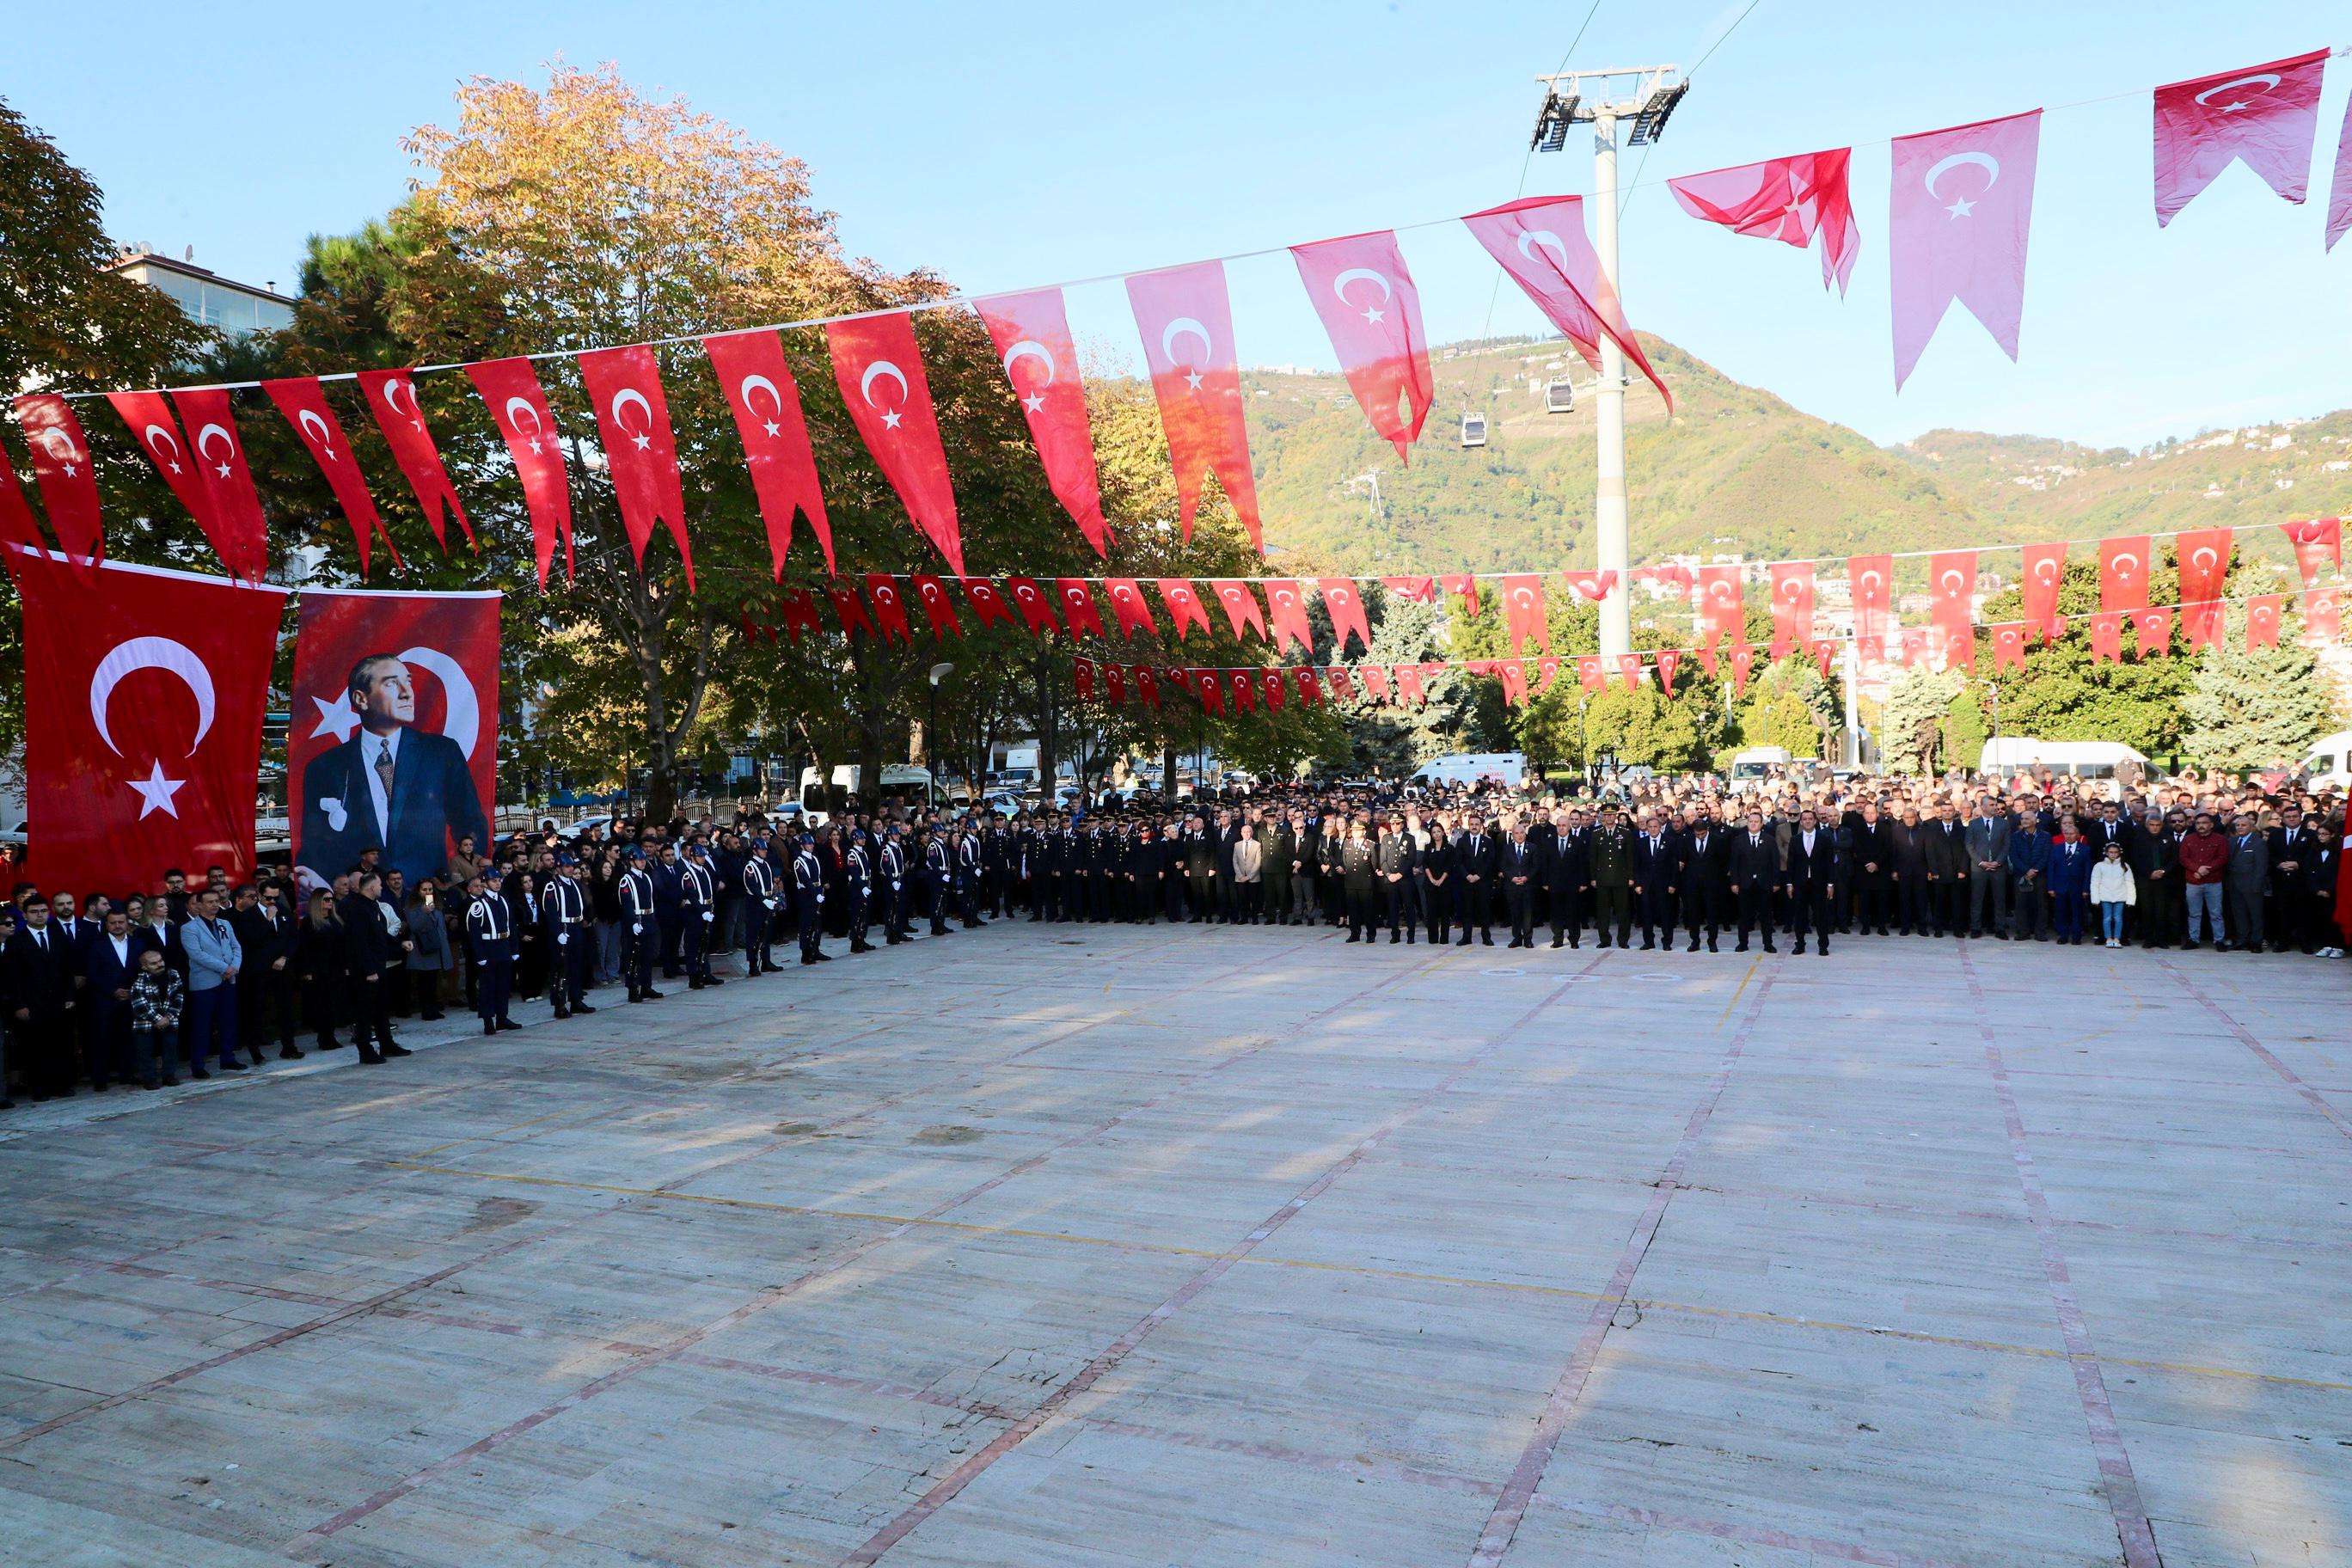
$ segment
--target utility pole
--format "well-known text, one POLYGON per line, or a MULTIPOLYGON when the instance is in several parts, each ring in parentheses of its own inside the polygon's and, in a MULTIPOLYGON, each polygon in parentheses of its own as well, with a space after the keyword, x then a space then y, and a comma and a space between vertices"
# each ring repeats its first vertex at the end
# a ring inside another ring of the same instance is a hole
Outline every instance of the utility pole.
MULTIPOLYGON (((1570 126, 1589 121, 1595 128, 1594 239, 1603 287, 1622 300, 1619 265, 1617 156, 1620 121, 1631 121, 1630 146, 1655 143, 1688 86, 1675 65, 1538 76, 1547 89, 1530 150, 1552 152, 1564 148, 1570 126)), ((1600 342, 1601 365, 1596 392, 1597 476, 1595 518, 1599 570, 1616 573, 1617 591, 1601 600, 1600 652, 1610 659, 1630 651, 1630 552, 1623 432, 1624 394, 1627 381, 1622 351, 1604 332, 1600 342)))

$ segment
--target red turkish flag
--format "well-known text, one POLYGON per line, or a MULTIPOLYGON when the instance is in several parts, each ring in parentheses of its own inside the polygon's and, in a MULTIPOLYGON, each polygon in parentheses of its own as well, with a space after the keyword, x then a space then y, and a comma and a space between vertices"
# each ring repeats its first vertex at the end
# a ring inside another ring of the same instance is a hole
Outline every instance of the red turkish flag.
POLYGON ((951 597, 940 578, 935 574, 911 574, 910 578, 917 597, 923 608, 937 641, 943 641, 950 636, 961 637, 962 628, 954 610, 951 597))
POLYGON ((16 558, 23 615, 25 768, 29 840, 47 883, 119 891, 153 887, 164 868, 222 866, 236 882, 253 874, 257 776, 275 650, 286 595, 274 589, 152 568, 71 565, 63 555, 43 552, 16 558))
POLYGON ((1268 637, 1265 622, 1255 599, 1246 582, 1240 580, 1213 580, 1211 584, 1226 614, 1234 635, 1238 638, 1246 626, 1255 630, 1263 640, 1268 637))
POLYGON ((1513 658, 1519 655, 1527 640, 1532 638, 1542 650, 1549 652, 1549 630, 1541 578, 1533 573, 1505 575, 1501 580, 1503 600, 1507 613, 1507 646, 1513 658))
POLYGON ((1127 698, 1126 682, 1126 667, 1114 663, 1107 663, 1100 668, 1107 691, 1108 701, 1114 706, 1124 706, 1127 698))
MULTIPOLYGON (((2352 229, 2352 104, 2347 104, 2347 117, 2339 134, 2326 228, 2325 249, 2330 251, 2344 233, 2352 229)), ((2338 921, 2352 920, 2352 900, 2338 910, 2338 921)), ((2347 858, 2347 865, 2352 865, 2352 858, 2347 858)))
POLYGON ((1666 597, 1675 602, 1688 602, 1695 579, 1689 569, 1677 563, 1664 566, 1635 568, 1634 575, 1639 579, 1664 586, 1668 591, 1666 597))
POLYGON ((1082 382, 1061 290, 1050 288, 979 300, 974 304, 1018 399, 1053 491, 1100 557, 1108 557, 1109 531, 1102 513, 1096 457, 1082 382))
POLYGON ((1394 672, 1401 699, 1418 706, 1425 705, 1426 696, 1420 668, 1412 665, 1398 666, 1394 672))
POLYGON ((1161 701, 1159 680, 1153 668, 1146 666, 1137 666, 1133 672, 1133 680, 1140 698, 1145 704, 1155 710, 1160 709, 1161 701))
POLYGON ((2304 595, 2303 610, 2305 624, 2304 640, 2311 645, 2324 647, 2334 644, 2341 638, 2340 598, 2338 590, 2332 587, 2309 591, 2304 595))
POLYGON ((1562 575, 1573 591, 1589 602, 1600 602, 1614 590, 1617 583, 1617 572, 1610 570, 1592 572, 1563 572, 1562 575))
POLYGON ((2128 617, 2125 612, 2100 612, 2089 617, 2091 648, 2093 662, 2120 662, 2122 658, 2121 638, 2123 627, 2128 617))
POLYGON ((1736 694, 1743 697, 1757 657, 1757 650, 1752 645, 1742 642, 1733 647, 1729 652, 1736 694))
POLYGON ((441 872, 457 839, 470 835, 482 847, 490 837, 500 709, 500 597, 494 592, 447 595, 314 590, 300 595, 288 736, 288 772, 294 858, 307 886, 322 885, 355 864, 365 847, 380 847, 384 869, 400 869, 413 884, 441 872), (348 699, 352 674, 365 661, 380 658, 370 678, 391 710, 367 721, 348 699), (380 814, 373 753, 384 718, 400 725, 390 790, 380 814))
POLYGON ((795 588, 782 592, 780 600, 785 630, 796 644, 803 634, 821 634, 822 630, 814 596, 807 588, 795 588))
POLYGON ((1302 701, 1307 706, 1319 707, 1323 702, 1322 685, 1315 671, 1308 668, 1298 668, 1292 671, 1302 701))
POLYGON ((1834 283, 1843 297, 1859 251, 1859 230, 1847 189, 1851 148, 1840 148, 1675 178, 1667 182, 1678 203, 1692 216, 1725 226, 1740 235, 1775 239, 1803 250, 1820 236, 1823 289, 1834 283))
POLYGON ((2187 650, 2192 655, 2210 646, 2221 644, 2225 629, 2225 605, 2218 601, 2183 606, 2180 620, 2187 650))
POLYGON ((1354 395, 1377 435, 1392 444, 1402 460, 1408 461, 1410 444, 1418 439, 1433 399, 1433 383, 1415 289, 1391 231, 1383 230, 1294 247, 1291 251, 1302 281, 1325 328, 1354 395))
POLYGON ((1211 624, 1192 582, 1181 578, 1160 578, 1158 586, 1180 643, 1184 639, 1189 626, 1196 623, 1204 632, 1211 630, 1211 624))
POLYGON ((1891 274, 1895 375, 1898 391, 1912 372, 1951 303, 1957 301, 1977 318, 2013 361, 2017 358, 2041 110, 1894 140, 1892 164, 1891 274))
POLYGON ((1318 581, 1335 635, 1335 652, 1344 656, 1349 637, 1353 636, 1366 653, 1370 653, 1370 638, 1366 614, 1359 588, 1353 579, 1325 577, 1318 581))
POLYGON ((356 378, 372 417, 375 420, 432 531, 437 545, 446 553, 446 521, 454 514, 469 546, 476 546, 469 521, 447 474, 416 399, 413 370, 359 371, 356 378))
POLYGON ((1838 644, 1832 639, 1817 639, 1811 643, 1811 647, 1821 677, 1825 681, 1830 679, 1831 670, 1838 653, 1838 644))
POLYGON ((1236 713, 1255 712, 1257 683, 1251 671, 1244 669, 1228 671, 1232 710, 1236 713))
POLYGON ((1109 578, 1105 580, 1105 587, 1111 599, 1117 622, 1121 632, 1130 639, 1138 631, 1156 635, 1157 631, 1138 580, 1130 578, 1109 578))
POLYGON ((1278 656, 1292 640, 1311 653, 1312 638, 1306 615, 1303 595, 1295 580, 1269 579, 1264 584, 1270 613, 1274 644, 1278 656))
POLYGON ((2297 565, 2306 588, 2315 584, 2323 563, 2330 564, 2338 572, 2342 571, 2341 542, 2341 520, 2333 516, 2286 522, 2280 524, 2294 549, 2297 565))
POLYGON ((1286 700, 1289 682, 1283 670, 1276 668, 1266 668, 1260 673, 1260 687, 1265 707, 1269 713, 1277 713, 1282 710, 1286 700))
POLYGON ((2008 667, 2024 668, 2026 663, 2025 638, 2028 624, 2024 622, 1998 623, 1990 628, 1993 635, 1993 667, 1996 671, 2008 667))
POLYGON ((1601 276, 1598 257, 1588 239, 1580 196, 1526 198, 1465 216, 1463 220, 1478 240, 1596 371, 1600 364, 1599 342, 1604 333, 1658 389, 1671 413, 1673 395, 1640 349, 1613 288, 1601 276))
POLYGON ((994 624, 1014 625, 1014 616, 1003 595, 990 579, 968 577, 960 580, 969 601, 978 616, 980 628, 983 629, 994 624))
POLYGON ((921 357, 907 311, 830 322, 825 331, 835 379, 846 407, 868 449, 919 531, 929 539, 958 576, 965 574, 956 504, 921 357))
POLYGON ((1105 636, 1098 611, 1087 583, 1080 578, 1058 578, 1055 584, 1055 595, 1071 637, 1093 636, 1099 638, 1105 636))
POLYGON ((893 574, 866 574, 863 579, 879 635, 886 643, 893 638, 912 644, 911 629, 903 595, 893 574))
POLYGON ((1537 678, 1533 688, 1537 694, 1541 695, 1549 691, 1559 677, 1562 668, 1562 660, 1559 656, 1546 655, 1537 660, 1537 678))
POLYGON ((808 517, 831 575, 836 571, 831 531, 801 397, 775 331, 758 330, 705 337, 701 342, 732 415, 767 531, 774 576, 782 580, 796 511, 808 517))
POLYGON ((1883 637, 1892 624, 1892 592, 1893 557, 1886 554, 1852 556, 1848 558, 1849 589, 1857 636, 1883 637))
POLYGON ((1925 664, 1927 658, 1927 627, 1907 626, 1901 629, 1898 661, 1906 668, 1917 668, 1925 664))
POLYGON ((1855 639, 1856 658, 1864 666, 1877 666, 1886 662, 1885 642, 1882 636, 1858 635, 1855 639))
POLYGON ((1224 710, 1221 672, 1215 669, 1200 669, 1192 672, 1192 677, 1199 698, 1205 711, 1222 715, 1224 710))
POLYGON ((1660 686, 1664 694, 1670 697, 1675 696, 1675 687, 1681 657, 1681 650, 1669 647, 1655 650, 1654 657, 1660 686))
POLYGON ((12 455, 0 443, 0 567, 4 567, 13 581, 19 552, 41 552, 48 548, 20 487, 12 455))
POLYGON ((1466 614, 1475 617, 1481 611, 1476 574, 1443 574, 1437 580, 1443 591, 1455 593, 1463 598, 1466 614))
POLYGON ((1525 669, 1520 660, 1514 658, 1496 662, 1495 671, 1500 679, 1507 706, 1523 705, 1528 700, 1525 669))
POLYGON ((2235 160, 2240 160, 2287 202, 2303 203, 2315 140, 2323 70, 2330 51, 2322 49, 2305 55, 2158 87, 2153 91, 2155 207, 2161 228, 2235 160))
POLYGON ((1094 697, 1095 682, 1095 668, 1091 660, 1084 657, 1076 657, 1073 662, 1074 687, 1076 699, 1081 701, 1090 700, 1094 697))
POLYGON ((653 347, 638 344, 593 351, 578 355, 577 363, 586 395, 597 417, 600 442, 637 569, 643 573, 645 553, 656 521, 665 524, 678 550, 689 592, 695 582, 675 439, 653 347))
POLYGON ((824 590, 834 607, 845 638, 861 630, 870 637, 877 635, 862 600, 854 587, 837 584, 826 586, 824 590))
POLYGON ((1602 690, 1605 684, 1606 675, 1601 658, 1597 655, 1576 656, 1575 660, 1580 686, 1585 693, 1597 694, 1602 690))
POLYGON ((2131 618, 2137 634, 2137 656, 2142 659, 2168 651, 2174 616, 2170 605, 2143 608, 2132 613, 2131 618))
POLYGON ((1630 694, 1638 691, 1642 682, 1643 662, 1640 653, 1631 652, 1617 656, 1619 673, 1625 690, 1630 694))
POLYGON ((2284 596, 2274 595, 2253 597, 2248 601, 2244 644, 2247 652, 2277 647, 2284 596))
POLYGON ((2174 542, 2184 626, 2192 652, 2216 638, 2220 633, 2221 601, 2231 559, 2235 531, 2225 527, 2180 532, 2174 542))
POLYGON ((2063 628, 2058 608, 2060 588, 2063 584, 2066 545, 2062 543, 2025 545, 2020 589, 2027 626, 2046 640, 2062 634, 2063 628))
POLYGON ((363 579, 370 573, 373 539, 381 535, 396 565, 402 563, 341 426, 316 376, 263 381, 262 388, 316 460, 352 530, 363 579))
POLYGON ((233 574, 257 584, 267 568, 266 526, 234 427, 226 390, 212 388, 174 392, 169 404, 162 392, 110 392, 106 396, 169 487, 193 516, 222 563, 233 574), (195 435, 183 434, 182 420, 195 435))
POLYGON ((1339 667, 1330 667, 1322 671, 1335 700, 1354 700, 1355 693, 1349 669, 1339 667))
POLYGON ((567 583, 575 578, 570 489, 562 450, 551 408, 530 360, 517 357, 467 365, 467 370, 501 436, 523 490, 532 524, 534 553, 540 587, 544 590, 559 540, 563 551, 567 583))
POLYGON ((2101 577, 2101 610, 2129 612, 2147 605, 2147 585, 2151 552, 2150 535, 2112 537, 2102 541, 2099 548, 2101 577))
POLYGON ((86 563, 104 556, 104 541, 98 490, 88 441, 68 401, 58 395, 36 393, 18 396, 13 403, 25 435, 36 480, 51 531, 62 551, 86 563))
POLYGON ((1769 567, 1774 634, 1770 650, 1773 658, 1782 657, 1812 638, 1815 602, 1814 564, 1811 562, 1776 563, 1769 567))
POLYGON ((1006 580, 1006 589, 1022 617, 1026 630, 1033 636, 1048 635, 1060 629, 1054 616, 1050 594, 1029 576, 1009 576, 1006 580))
MULTIPOLYGON (((1369 698, 1384 704, 1391 701, 1389 674, 1385 668, 1375 665, 1359 666, 1358 672, 1362 681, 1369 698)), ((1557 676, 1556 663, 1552 673, 1557 676)))
POLYGON ((1388 591, 1410 602, 1423 604, 1436 604, 1438 591, 1435 578, 1432 576, 1384 576, 1381 580, 1388 591))
POLYGON ((1737 565, 1710 565, 1699 567, 1696 574, 1697 628, 1703 645, 1710 649, 1725 637, 1743 637, 1745 626, 1741 568, 1737 565))
POLYGON ((1246 439, 1237 355, 1223 264, 1214 260, 1128 277, 1125 283, 1142 340, 1177 482, 1181 534, 1189 542, 1205 474, 1214 474, 1255 547, 1263 549, 1255 482, 1246 439))
POLYGON ((1975 551, 1938 552, 1930 557, 1931 592, 1931 622, 1937 628, 1946 647, 1948 663, 1957 657, 1973 668, 1973 603, 1978 564, 1975 551), (1965 656, 1956 656, 1955 649, 1966 649, 1965 656))

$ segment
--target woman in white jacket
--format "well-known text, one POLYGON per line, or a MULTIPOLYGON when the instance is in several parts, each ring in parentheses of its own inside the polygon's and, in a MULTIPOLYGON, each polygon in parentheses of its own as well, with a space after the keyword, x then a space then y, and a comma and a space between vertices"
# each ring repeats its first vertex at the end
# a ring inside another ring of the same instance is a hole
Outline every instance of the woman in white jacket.
POLYGON ((2105 946, 2113 950, 2123 947, 2124 910, 2136 903, 2136 883, 2133 870, 2124 860, 2121 844, 2112 841, 2105 845, 2102 859, 2093 868, 2088 897, 2102 921, 2105 946))

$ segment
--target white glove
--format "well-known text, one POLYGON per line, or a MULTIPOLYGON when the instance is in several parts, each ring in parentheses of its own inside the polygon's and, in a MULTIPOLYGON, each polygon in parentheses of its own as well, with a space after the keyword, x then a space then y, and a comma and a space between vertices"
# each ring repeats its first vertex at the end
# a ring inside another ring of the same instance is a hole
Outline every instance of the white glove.
POLYGON ((559 945, 568 945, 569 938, 568 933, 561 933, 557 939, 559 945))
POLYGON ((705 910, 700 916, 705 923, 715 921, 715 911, 705 910))
POLYGON ((632 935, 642 935, 644 931, 643 922, 636 922, 632 925, 632 935))

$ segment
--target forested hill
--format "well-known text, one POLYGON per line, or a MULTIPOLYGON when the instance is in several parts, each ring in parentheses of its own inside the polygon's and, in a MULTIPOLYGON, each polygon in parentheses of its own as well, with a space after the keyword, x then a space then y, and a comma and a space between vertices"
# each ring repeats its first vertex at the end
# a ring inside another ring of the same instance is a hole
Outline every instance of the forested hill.
MULTIPOLYGON (((1670 421, 1656 392, 1637 377, 1627 397, 1628 474, 1636 561, 1683 552, 1763 558, 1817 555, 2273 521, 2352 511, 2352 410, 2308 422, 2200 433, 2142 450, 2095 449, 2049 438, 1940 430, 1891 449, 1796 409, 1769 392, 1736 383, 1666 342, 1644 335, 1642 346, 1674 389, 1677 410, 1670 421)), ((1360 571, 1472 569, 1589 562, 1594 480, 1593 374, 1565 343, 1517 341, 1442 346, 1434 353, 1438 401, 1408 468, 1371 432, 1341 377, 1259 368, 1246 374, 1251 440, 1269 544, 1308 563, 1360 571), (1465 405, 1490 414, 1486 446, 1464 449, 1458 423, 1465 405), (1566 376, 1578 389, 1573 413, 1545 412, 1544 384, 1566 376), (1377 474, 1381 510, 1374 513, 1367 474, 1377 474)))

